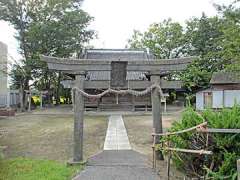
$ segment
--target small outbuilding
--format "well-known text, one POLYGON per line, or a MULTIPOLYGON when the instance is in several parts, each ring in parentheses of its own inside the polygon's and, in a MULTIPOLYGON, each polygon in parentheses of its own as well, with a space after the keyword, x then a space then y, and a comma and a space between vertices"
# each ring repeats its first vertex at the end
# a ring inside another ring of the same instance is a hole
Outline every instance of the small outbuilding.
POLYGON ((235 103, 239 103, 240 105, 240 73, 238 72, 215 72, 217 73, 213 73, 210 83, 211 87, 210 88, 199 91, 196 94, 196 109, 199 110, 203 110, 206 108, 220 109, 225 107, 229 108, 233 107, 235 103))

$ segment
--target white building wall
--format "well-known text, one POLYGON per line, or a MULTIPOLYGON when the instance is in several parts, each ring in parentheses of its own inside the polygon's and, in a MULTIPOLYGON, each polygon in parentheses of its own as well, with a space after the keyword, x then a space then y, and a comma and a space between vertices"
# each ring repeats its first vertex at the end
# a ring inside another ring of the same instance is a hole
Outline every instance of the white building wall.
POLYGON ((0 42, 0 107, 3 106, 7 106, 8 102, 8 96, 7 79, 7 47, 4 43, 0 42))
POLYGON ((240 90, 225 90, 224 93, 224 106, 227 107, 231 107, 236 103, 240 104, 240 90))
POLYGON ((223 90, 219 90, 219 91, 214 90, 213 92, 212 90, 213 98, 213 107, 211 108, 223 108, 223 101, 224 103, 223 96, 223 90))
POLYGON ((197 92, 196 95, 196 109, 199 110, 203 110, 204 109, 204 105, 203 92, 197 92))

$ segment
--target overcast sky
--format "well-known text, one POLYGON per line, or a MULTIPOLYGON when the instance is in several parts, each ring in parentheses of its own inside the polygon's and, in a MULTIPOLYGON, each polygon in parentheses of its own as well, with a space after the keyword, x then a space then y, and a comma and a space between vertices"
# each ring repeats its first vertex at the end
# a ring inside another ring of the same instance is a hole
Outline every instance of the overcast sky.
MULTIPOLYGON (((90 15, 94 17, 94 21, 89 28, 96 30, 98 34, 98 39, 91 42, 91 45, 93 45, 97 48, 124 48, 127 43, 127 39, 132 36, 131 35, 134 29, 140 30, 142 31, 146 30, 149 25, 154 22, 159 22, 165 19, 170 18, 174 20, 182 23, 186 20, 194 16, 200 17, 203 11, 209 16, 212 16, 216 14, 216 11, 213 6, 213 3, 222 4, 229 4, 233 0, 85 0, 83 4, 83 9, 89 13, 90 15)), ((9 54, 13 56, 15 59, 19 59, 20 57, 17 52, 17 44, 14 38, 14 29, 5 22, 0 21, 0 40, 8 45, 9 50, 9 54)))

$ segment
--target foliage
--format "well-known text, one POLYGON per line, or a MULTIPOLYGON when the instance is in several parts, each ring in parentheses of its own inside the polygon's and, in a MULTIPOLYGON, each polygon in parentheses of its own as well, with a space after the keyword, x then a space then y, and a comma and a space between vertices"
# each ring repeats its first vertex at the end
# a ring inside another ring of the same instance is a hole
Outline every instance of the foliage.
POLYGON ((198 89, 204 88, 208 87, 211 77, 212 73, 223 69, 225 64, 222 60, 222 54, 220 53, 222 49, 219 43, 223 34, 221 30, 222 28, 222 20, 218 17, 207 17, 204 13, 201 18, 194 18, 187 21, 186 26, 186 31, 185 35, 186 43, 186 50, 188 55, 197 57, 194 62, 188 67, 186 71, 180 73, 180 78, 183 82, 189 93, 194 93, 198 89))
POLYGON ((0 179, 5 180, 37 180, 35 179, 42 180, 62 180, 71 179, 78 171, 82 169, 82 167, 80 166, 71 166, 67 167, 66 165, 61 164, 57 162, 46 160, 40 160, 21 158, 15 158, 17 159, 12 159, 4 160, 0 162, 0 179))
POLYGON ((196 90, 205 88, 209 86, 209 84, 212 74, 212 72, 202 67, 201 66, 199 62, 200 61, 198 57, 191 65, 188 66, 188 67, 184 72, 180 73, 180 78, 184 83, 184 85, 188 91, 188 95, 189 93, 190 95, 196 91, 196 90))
MULTIPOLYGON (((228 179, 235 178, 236 176, 236 162, 240 155, 240 138, 239 134, 219 134, 217 133, 209 134, 208 141, 207 145, 207 138, 206 134, 194 132, 188 132, 175 136, 171 136, 170 139, 173 147, 183 148, 188 149, 207 149, 212 151, 214 155, 199 155, 183 153, 177 153, 173 154, 173 161, 176 166, 190 175, 199 177, 205 175, 212 178, 216 179, 220 179, 223 177, 228 177, 228 179)), ((170 131, 177 131, 189 128, 201 123, 205 120, 208 122, 208 127, 211 128, 240 129, 240 106, 236 105, 231 109, 224 109, 219 112, 211 110, 206 110, 200 115, 191 108, 190 107, 183 113, 182 120, 174 123, 170 131)))
POLYGON ((223 33, 221 32, 222 22, 221 18, 215 17, 208 18, 204 13, 201 18, 195 18, 191 19, 186 22, 186 28, 184 28, 178 23, 171 20, 164 20, 163 22, 159 23, 152 24, 146 32, 142 33, 135 30, 133 35, 129 42, 129 46, 132 48, 149 48, 157 58, 163 59, 170 58, 174 58, 186 56, 193 56, 197 57, 194 62, 189 66, 185 72, 178 74, 178 79, 181 79, 189 92, 193 93, 196 89, 208 87, 209 83, 212 73, 213 72, 220 70, 224 68, 224 64, 221 60, 221 54, 218 52, 222 50, 219 45, 219 42, 223 33))
POLYGON ((224 22, 224 28, 222 29, 223 33, 223 37, 221 42, 221 46, 223 47, 222 55, 223 53, 223 58, 227 63, 228 61, 227 70, 240 71, 240 57, 239 53, 240 47, 240 6, 239 8, 240 1, 235 1, 235 2, 228 6, 216 6, 219 11, 219 13, 223 16, 224 22))
POLYGON ((194 62, 185 71, 178 74, 178 76, 173 76, 170 78, 181 79, 184 83, 184 85, 190 94, 194 94, 196 90, 208 87, 212 73, 223 70, 239 70, 240 64, 239 58, 240 40, 240 27, 239 23, 240 15, 240 9, 236 4, 240 2, 238 1, 226 7, 215 5, 219 12, 218 16, 208 17, 203 13, 199 19, 195 17, 187 20, 184 26, 182 26, 177 22, 172 22, 172 20, 164 20, 163 22, 151 24, 147 31, 143 32, 135 30, 128 43, 131 48, 148 48, 156 57, 161 59, 182 57, 187 56, 192 56, 197 57, 194 62))
POLYGON ((28 90, 32 86, 39 90, 54 90, 55 97, 59 97, 61 92, 63 91, 60 82, 63 77, 61 73, 49 72, 45 63, 41 62, 39 56, 41 54, 63 57, 76 56, 80 56, 83 48, 89 40, 93 38, 95 33, 94 31, 87 28, 93 18, 81 9, 81 4, 82 0, 64 0, 60 1, 54 0, 7 0, 0 0, 0 19, 8 22, 13 25, 17 32, 16 38, 20 45, 19 51, 23 58, 13 69, 11 73, 11 77, 13 80, 13 87, 28 90))
POLYGON ((138 31, 135 30, 133 35, 131 39, 128 40, 130 48, 149 48, 154 55, 158 58, 163 59, 170 58, 174 58, 182 56, 184 53, 184 49, 183 45, 184 45, 183 30, 182 26, 179 23, 175 22, 174 23, 171 19, 167 19, 160 23, 156 23, 152 24, 146 32, 142 33, 138 31))

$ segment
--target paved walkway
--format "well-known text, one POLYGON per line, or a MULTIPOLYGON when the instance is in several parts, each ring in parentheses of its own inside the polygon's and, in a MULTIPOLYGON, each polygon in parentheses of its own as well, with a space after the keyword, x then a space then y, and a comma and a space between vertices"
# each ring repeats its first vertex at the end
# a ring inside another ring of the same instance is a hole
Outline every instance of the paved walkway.
POLYGON ((106 150, 101 153, 89 159, 86 168, 77 176, 72 180, 159 180, 159 176, 147 165, 147 160, 145 156, 139 153, 132 150, 106 150))
POLYGON ((104 147, 104 151, 94 156, 89 159, 85 169, 77 176, 72 180, 159 180, 159 176, 148 165, 146 156, 132 150, 129 141, 124 123, 121 115, 113 115, 109 117, 108 129, 105 140, 104 147))
POLYGON ((126 129, 124 125, 123 119, 121 115, 113 115, 109 117, 108 127, 104 145, 104 150, 130 150, 131 148, 127 134, 126 129))

